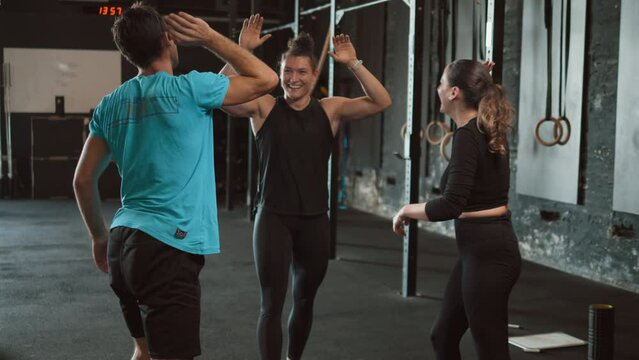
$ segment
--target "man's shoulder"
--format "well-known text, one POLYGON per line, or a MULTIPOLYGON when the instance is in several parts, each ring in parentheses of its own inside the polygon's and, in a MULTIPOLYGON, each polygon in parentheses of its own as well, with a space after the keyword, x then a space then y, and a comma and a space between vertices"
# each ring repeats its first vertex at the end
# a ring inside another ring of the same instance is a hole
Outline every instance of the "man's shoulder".
POLYGON ((225 75, 220 74, 212 72, 202 72, 194 70, 187 73, 175 76, 174 79, 176 79, 178 86, 189 86, 195 89, 203 89, 201 90, 209 89, 211 85, 215 86, 220 87, 228 86, 229 82, 229 78, 225 75))
POLYGON ((226 78, 226 76, 224 75, 208 71, 203 72, 195 70, 188 71, 190 72, 174 76, 176 77, 174 78, 183 79, 197 79, 218 78, 226 78))
POLYGON ((102 101, 108 101, 114 98, 116 98, 127 92, 128 92, 131 87, 132 83, 136 82, 138 78, 134 77, 125 81, 116 88, 110 93, 106 95, 102 98, 102 101))

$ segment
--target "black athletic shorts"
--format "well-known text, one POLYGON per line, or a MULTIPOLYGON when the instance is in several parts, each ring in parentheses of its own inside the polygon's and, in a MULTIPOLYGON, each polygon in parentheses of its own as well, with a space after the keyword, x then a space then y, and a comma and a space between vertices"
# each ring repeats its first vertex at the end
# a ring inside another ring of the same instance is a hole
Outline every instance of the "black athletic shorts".
POLYGON ((200 314, 200 293, 199 274, 204 264, 204 256, 187 253, 172 247, 139 230, 126 227, 118 227, 111 230, 108 248, 108 261, 112 288, 118 297, 126 323, 132 336, 136 338, 146 337, 151 357, 156 358, 191 358, 201 354, 199 336, 200 314))

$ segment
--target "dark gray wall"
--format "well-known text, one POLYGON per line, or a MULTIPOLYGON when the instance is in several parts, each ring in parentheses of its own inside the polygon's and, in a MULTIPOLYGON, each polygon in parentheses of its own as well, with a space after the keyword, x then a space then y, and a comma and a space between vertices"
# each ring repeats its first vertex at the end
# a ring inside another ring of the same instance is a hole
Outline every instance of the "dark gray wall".
MULTIPOLYGON (((403 153, 403 143, 400 138, 399 131, 405 120, 406 94, 407 38, 398 34, 408 34, 408 7, 402 2, 392 1, 385 5, 386 11, 386 19, 385 34, 373 40, 378 42, 373 45, 377 48, 385 47, 383 76, 385 84, 393 99, 393 105, 384 114, 382 127, 380 163, 376 166, 365 167, 360 164, 353 164, 341 172, 348 178, 349 201, 357 203, 357 207, 369 212, 388 214, 387 208, 393 208, 399 205, 403 192, 404 162, 394 157, 393 152, 403 153)), ((359 134, 356 129, 369 125, 373 120, 367 119, 351 129, 351 142, 355 148, 356 144, 371 140, 359 134)), ((371 19, 358 14, 358 27, 364 29, 372 23, 371 19)), ((353 148, 352 152, 359 151, 353 148)))
MULTIPOLYGON (((359 19, 363 17, 370 24, 385 24, 386 8, 383 4, 366 8, 356 12, 347 13, 341 21, 339 27, 342 32, 350 34, 360 59, 365 59, 365 67, 383 81, 384 77, 384 66, 385 50, 384 46, 385 32, 384 26, 372 26, 368 27, 358 26, 359 19)), ((385 113, 375 115, 364 121, 347 122, 342 130, 347 136, 351 133, 357 133, 358 137, 349 137, 348 148, 348 154, 344 157, 349 165, 354 168, 379 168, 381 164, 381 146, 383 142, 382 131, 385 113)), ((335 94, 352 97, 358 97, 364 95, 361 87, 354 76, 342 66, 339 66, 336 78, 335 94), (339 87, 346 87, 350 91, 342 94, 339 87)))
MULTIPOLYGON (((586 45, 584 108, 580 169, 579 205, 572 205, 516 194, 516 182, 511 181, 510 204, 523 258, 580 276, 639 293, 639 241, 636 231, 639 227, 639 216, 612 211, 613 178, 620 9, 620 0, 588 1, 586 45)), ((403 196, 403 165, 391 155, 393 151, 401 151, 402 144, 397 133, 404 119, 405 95, 405 60, 408 13, 402 1, 388 7, 386 73, 386 85, 393 97, 394 105, 385 114, 383 164, 381 169, 345 169, 349 182, 348 202, 352 207, 389 217, 400 207, 403 196), (389 175, 397 178, 396 186, 387 186, 385 180, 389 175)), ((503 84, 516 107, 519 94, 521 51, 522 1, 506 1, 503 84)), ((436 147, 426 147, 428 155, 427 172, 422 168, 421 201, 438 196, 435 190, 444 165, 436 147)), ((419 224, 428 229, 452 236, 452 224, 448 223, 425 223, 419 224)), ((511 179, 515 179, 517 154, 517 128, 511 139, 511 179)), ((437 85, 432 78, 430 86, 437 85)))

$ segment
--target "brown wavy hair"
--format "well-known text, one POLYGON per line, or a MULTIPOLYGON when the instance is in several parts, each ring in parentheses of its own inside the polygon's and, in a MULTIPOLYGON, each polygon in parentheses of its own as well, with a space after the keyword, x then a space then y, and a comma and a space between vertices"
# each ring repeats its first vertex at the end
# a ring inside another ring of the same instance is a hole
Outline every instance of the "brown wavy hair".
POLYGON ((447 65, 446 74, 450 86, 457 86, 462 90, 464 104, 478 111, 478 119, 477 124, 480 131, 488 136, 488 146, 490 152, 503 155, 507 153, 508 149, 507 137, 512 128, 512 120, 514 116, 514 109, 502 86, 494 83, 490 74, 484 65, 474 60, 457 60, 447 65))

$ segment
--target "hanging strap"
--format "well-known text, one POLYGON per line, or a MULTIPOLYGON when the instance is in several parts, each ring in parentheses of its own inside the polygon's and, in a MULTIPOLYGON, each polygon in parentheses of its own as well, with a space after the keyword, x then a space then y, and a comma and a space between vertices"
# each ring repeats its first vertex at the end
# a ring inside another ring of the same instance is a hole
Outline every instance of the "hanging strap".
MULTIPOLYGON (((451 11, 446 14, 450 14, 451 20, 451 33, 449 37, 451 44, 451 61, 455 61, 457 56, 456 51, 457 41, 458 17, 457 4, 457 0, 451 0, 450 7, 451 11)), ((450 118, 450 129, 456 129, 456 125, 452 118, 450 118)))
MULTIPOLYGON (((445 68, 446 60, 447 29, 447 21, 448 11, 447 4, 448 0, 437 0, 438 8, 437 12, 439 16, 438 27, 438 66, 439 66, 437 78, 437 84, 443 73, 445 68)), ((439 120, 444 122, 444 118, 442 113, 438 111, 440 105, 439 97, 435 95, 435 111, 437 111, 439 120)))
POLYGON ((485 59, 484 50, 484 45, 482 27, 485 22, 483 18, 482 6, 479 0, 473 0, 472 3, 472 60, 485 59))
POLYGON ((486 34, 485 30, 487 19, 487 15, 488 7, 486 1, 482 2, 477 0, 477 6, 479 6, 479 26, 478 24, 479 33, 478 40, 480 45, 479 48, 479 59, 484 60, 488 60, 486 57, 486 34))
MULTIPOLYGON (((438 60, 437 83, 443 74, 446 64, 446 46, 448 42, 448 17, 450 14, 448 5, 450 0, 437 0, 435 3, 438 20, 437 49, 438 60)), ((450 127, 444 122, 444 115, 439 111, 440 105, 439 98, 436 93, 433 97, 433 111, 437 114, 437 119, 430 123, 425 130, 426 140, 432 145, 441 144, 448 134, 451 133, 450 127), (433 133, 433 129, 439 129, 440 136, 434 138, 433 133)), ((452 51, 454 57, 454 42, 453 40, 452 51)), ((453 19, 453 33, 452 39, 454 39, 454 23, 453 19)), ((454 6, 453 4, 453 18, 454 20, 454 6)))
POLYGON ((536 124, 534 131, 534 137, 537 142, 538 143, 544 146, 553 146, 559 143, 563 135, 563 129, 560 118, 552 117, 552 111, 551 107, 552 103, 552 25, 552 0, 545 0, 544 22, 547 32, 547 82, 546 111, 545 116, 539 119, 536 124), (550 141, 545 141, 540 134, 541 125, 545 122, 553 122, 553 139, 550 141))
MULTIPOLYGON (((440 35, 439 32, 440 28, 438 27, 435 33, 435 22, 437 19, 437 26, 439 26, 439 16, 438 9, 439 7, 438 2, 431 2, 431 14, 429 44, 429 49, 432 49, 433 42, 436 41, 437 51, 439 51, 439 39, 440 35)), ((437 91, 433 92, 432 87, 429 87, 429 107, 428 120, 434 122, 438 120, 437 95, 437 91)), ((429 63, 429 77, 434 75, 435 77, 439 76, 439 71, 434 72, 436 62, 432 60, 431 56, 429 63)), ((428 81, 431 86, 432 84, 432 79, 428 81)), ((440 78, 436 78, 436 82, 437 84, 440 78)), ((437 64, 437 69, 439 69, 439 64, 437 64)))
POLYGON ((546 106, 546 118, 551 118, 552 114, 551 106, 552 102, 552 0, 545 0, 545 5, 544 20, 547 32, 547 83, 546 106))
MULTIPOLYGON (((566 7, 565 24, 564 28, 564 17, 562 13, 562 35, 564 33, 565 43, 561 48, 562 54, 561 52, 562 57, 563 73, 561 73, 560 81, 564 82, 563 83, 563 93, 560 93, 560 96, 564 95, 564 100, 562 106, 560 110, 560 116, 566 118, 566 103, 565 98, 567 91, 567 86, 568 66, 569 62, 570 40, 570 17, 571 11, 570 0, 566 0, 566 7)), ((563 0, 562 1, 562 11, 563 13, 563 0)))
POLYGON ((560 51, 559 82, 558 120, 562 129, 563 136, 557 141, 557 144, 564 145, 568 143, 571 135, 571 124, 569 120, 566 116, 566 105, 567 83, 568 65, 569 51, 570 29, 570 0, 566 0, 566 10, 564 14, 564 0, 561 0, 560 37, 560 51), (566 126, 566 130, 564 133, 562 122, 566 126))
POLYGON ((565 93, 564 68, 565 64, 563 60, 565 51, 564 46, 564 2, 565 1, 561 0, 560 7, 560 14, 559 51, 559 81, 558 102, 557 107, 558 105, 557 113, 561 116, 565 115, 564 93, 565 93), (564 113, 562 114, 563 109, 564 113))
POLYGON ((451 16, 451 32, 450 36, 451 42, 451 59, 452 61, 456 60, 456 53, 457 37, 456 39, 458 25, 457 6, 457 0, 452 0, 450 6, 450 12, 448 12, 451 16))
MULTIPOLYGON (((443 137, 444 136, 438 137, 432 136, 432 129, 443 123, 438 120, 439 107, 438 106, 438 97, 436 87, 434 92, 431 86, 430 88, 429 95, 429 109, 427 119, 428 123, 426 126, 425 131, 427 142, 432 145, 436 145, 440 143, 443 137)), ((437 39, 438 52, 439 51, 440 37, 440 27, 437 28, 437 33, 435 33, 435 20, 437 20, 437 26, 439 26, 440 17, 439 12, 439 3, 436 1, 431 3, 431 14, 429 44, 431 47, 435 39, 437 39)), ((439 68, 440 66, 437 62, 437 71, 435 71, 434 61, 429 61, 429 74, 431 75, 439 76, 439 68)), ((436 78, 436 82, 438 82, 440 78, 436 78)), ((429 83, 432 85, 432 78, 429 83)))
POLYGON ((477 37, 478 37, 477 24, 478 22, 476 18, 477 17, 476 4, 474 0, 472 3, 472 60, 477 60, 477 50, 478 52, 477 45, 478 40, 477 37))

